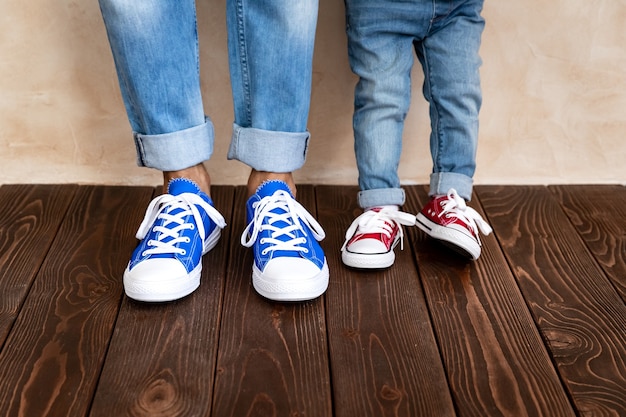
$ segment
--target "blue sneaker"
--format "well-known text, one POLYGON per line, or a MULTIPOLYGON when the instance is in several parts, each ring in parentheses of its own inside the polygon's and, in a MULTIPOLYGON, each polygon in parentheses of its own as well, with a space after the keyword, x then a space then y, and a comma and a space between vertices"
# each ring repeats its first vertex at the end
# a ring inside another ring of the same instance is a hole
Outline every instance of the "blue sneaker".
POLYGON ((324 293, 328 286, 329 272, 324 253, 318 242, 325 237, 324 231, 316 220, 293 197, 286 183, 279 181, 267 181, 261 185, 247 203, 247 216, 248 224, 241 237, 241 242, 244 246, 253 248, 254 260, 252 279, 255 290, 261 295, 269 299, 279 301, 298 301, 314 299, 324 293))
POLYGON ((184 297, 199 287, 202 266, 201 257, 215 246, 225 225, 225 221, 221 214, 214 208, 212 200, 193 181, 181 178, 172 180, 169 184, 167 193, 155 198, 148 206, 144 220, 140 226, 136 236, 141 242, 134 251, 123 278, 125 291, 128 297, 145 302, 159 302, 175 300, 184 297))

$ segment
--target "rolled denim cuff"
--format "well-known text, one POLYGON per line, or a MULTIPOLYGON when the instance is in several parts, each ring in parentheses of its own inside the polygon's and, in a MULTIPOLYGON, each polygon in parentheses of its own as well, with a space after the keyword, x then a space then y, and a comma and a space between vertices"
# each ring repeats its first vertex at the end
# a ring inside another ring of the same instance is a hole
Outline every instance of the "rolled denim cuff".
POLYGON ((471 200, 473 188, 473 179, 470 177, 463 174, 449 172, 431 173, 430 180, 429 196, 438 195, 446 195, 450 189, 455 189, 458 195, 467 201, 471 200))
POLYGON ((253 128, 243 128, 234 123, 232 137, 228 154, 228 159, 241 161, 256 170, 261 171, 284 173, 295 171, 303 166, 306 158, 309 136, 309 132, 302 132, 298 133, 270 131, 253 128))
POLYGON ((393 205, 402 206, 405 202, 405 193, 403 189, 399 188, 385 188, 381 189, 375 189, 360 191, 357 196, 357 200, 360 207, 364 209, 387 205, 393 205))
POLYGON ((183 130, 170 133, 154 135, 145 135, 134 132, 134 139, 137 152, 137 164, 140 166, 153 168, 163 171, 175 171, 185 169, 210 159, 213 152, 214 140, 214 126, 208 117, 204 124, 183 130))

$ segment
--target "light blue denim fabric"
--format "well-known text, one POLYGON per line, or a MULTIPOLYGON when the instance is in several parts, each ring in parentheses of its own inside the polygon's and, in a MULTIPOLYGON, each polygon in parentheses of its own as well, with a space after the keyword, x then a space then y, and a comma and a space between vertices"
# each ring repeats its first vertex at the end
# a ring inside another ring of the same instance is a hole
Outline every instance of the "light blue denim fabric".
POLYGON ((235 113, 235 122, 228 158, 239 160, 260 171, 289 172, 296 170, 304 164, 309 136, 307 125, 310 102, 313 50, 318 10, 318 0, 227 0, 228 49, 235 113))
POLYGON ((411 83, 410 74, 415 52, 425 74, 423 92, 430 105, 431 131, 430 144, 433 164, 429 195, 444 194, 451 188, 455 188, 460 196, 467 200, 471 199, 478 133, 478 115, 482 100, 479 71, 482 61, 478 55, 484 23, 481 13, 483 0, 415 0, 403 1, 381 0, 345 0, 350 67, 359 78, 355 91, 355 111, 353 119, 356 158, 359 171, 359 205, 363 208, 388 204, 403 205, 405 198, 398 175, 404 123, 411 99, 411 83))
MULTIPOLYGON (((204 113, 201 94, 196 10, 194 0, 99 0, 118 74, 121 91, 135 139, 139 165, 167 171, 184 169, 209 159, 213 153, 214 131, 212 122, 204 113)), ((317 0, 274 0, 261 2, 253 0, 227 0, 229 55, 235 110, 235 119, 229 158, 239 160, 258 170, 288 173, 304 165, 309 135, 306 129, 310 100, 313 45, 317 18, 317 0)))

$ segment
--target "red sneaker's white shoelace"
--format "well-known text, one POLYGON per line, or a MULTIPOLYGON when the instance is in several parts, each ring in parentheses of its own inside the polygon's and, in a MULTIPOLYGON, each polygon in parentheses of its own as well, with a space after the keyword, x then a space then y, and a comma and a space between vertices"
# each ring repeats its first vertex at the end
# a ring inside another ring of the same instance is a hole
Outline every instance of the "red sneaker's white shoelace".
POLYGON ((369 209, 355 219, 348 229, 345 236, 346 239, 340 251, 344 251, 350 241, 357 232, 360 234, 376 234, 381 233, 390 238, 393 231, 393 224, 398 225, 401 244, 401 249, 403 249, 403 230, 401 225, 413 226, 416 222, 416 216, 411 214, 400 211, 394 208, 385 207, 378 210, 369 209))
POLYGON ((447 201, 442 206, 442 212, 437 216, 439 217, 444 216, 457 218, 466 224, 474 233, 480 245, 479 235, 476 231, 480 230, 484 235, 488 235, 492 232, 492 228, 489 225, 476 210, 468 206, 467 205, 464 199, 459 196, 453 188, 447 194, 447 201))

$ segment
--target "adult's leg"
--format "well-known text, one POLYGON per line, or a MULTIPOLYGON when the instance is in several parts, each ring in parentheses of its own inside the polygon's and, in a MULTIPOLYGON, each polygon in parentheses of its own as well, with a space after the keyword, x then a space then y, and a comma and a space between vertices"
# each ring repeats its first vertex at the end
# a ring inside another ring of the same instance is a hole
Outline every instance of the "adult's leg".
POLYGON ((327 289, 329 274, 325 255, 318 241, 325 237, 320 225, 294 198, 295 189, 292 172, 304 164, 309 136, 307 125, 310 101, 313 48, 317 15, 317 0, 228 0, 229 55, 235 112, 235 119, 229 157, 245 163, 252 168, 248 183, 249 198, 247 205, 248 224, 242 236, 242 243, 253 248, 252 282, 258 293, 269 299, 281 301, 296 301, 316 298, 327 289))
POLYGON ((122 95, 135 140, 138 165, 158 169, 164 172, 165 183, 172 177, 186 176, 198 182, 207 193, 210 179, 201 163, 210 158, 213 150, 214 129, 210 119, 205 118, 200 89, 198 45, 195 4, 193 0, 99 0, 116 66, 122 95))
POLYGON ((134 134, 139 165, 158 169, 163 172, 165 193, 150 203, 136 236, 140 241, 132 255, 124 274, 124 290, 129 297, 143 301, 170 301, 186 296, 200 285, 203 255, 217 244, 225 223, 209 196, 210 179, 202 162, 210 158, 213 147, 213 125, 204 115, 200 90, 197 30, 194 0, 99 0, 114 57, 123 98, 134 134))
POLYGON ((307 126, 310 103, 313 53, 318 6, 317 0, 277 0, 260 2, 252 0, 227 0, 228 39, 229 55, 235 114, 232 139, 228 157, 242 162, 253 168, 248 182, 249 193, 253 194, 259 185, 267 179, 281 179, 288 183, 294 193, 295 189, 291 173, 304 165, 309 137, 307 126))

